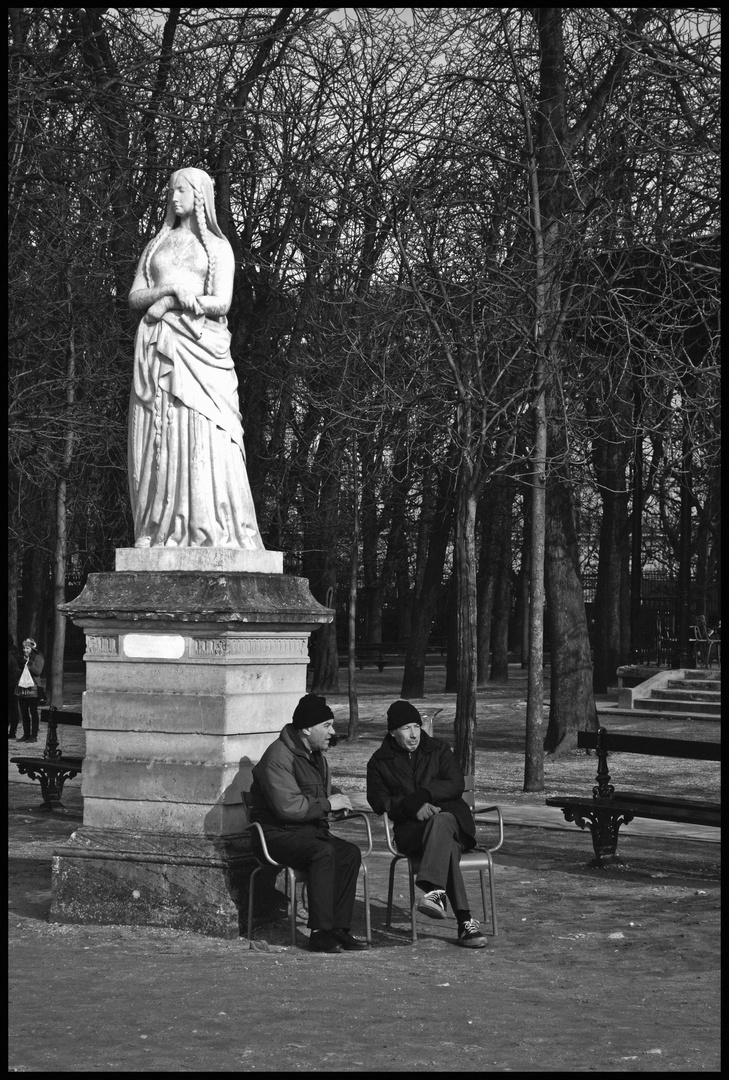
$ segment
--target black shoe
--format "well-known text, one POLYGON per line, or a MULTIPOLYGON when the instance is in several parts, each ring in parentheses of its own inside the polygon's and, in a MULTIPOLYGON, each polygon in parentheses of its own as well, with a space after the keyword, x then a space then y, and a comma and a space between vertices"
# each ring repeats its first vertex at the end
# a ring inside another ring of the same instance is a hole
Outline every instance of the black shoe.
POLYGON ((457 940, 457 944, 463 947, 474 949, 486 947, 487 941, 479 927, 479 923, 473 919, 467 919, 459 928, 457 940))
POLYGON ((368 942, 354 937, 349 930, 343 929, 336 929, 332 932, 334 938, 341 946, 346 951, 363 951, 369 949, 370 945, 368 942))
POLYGON ((313 930, 310 935, 309 944, 309 951, 325 953, 341 953, 343 949, 334 936, 333 931, 321 930, 313 930))
POLYGON ((16 741, 23 742, 28 742, 32 741, 31 737, 23 735, 23 736, 17 738, 16 741))

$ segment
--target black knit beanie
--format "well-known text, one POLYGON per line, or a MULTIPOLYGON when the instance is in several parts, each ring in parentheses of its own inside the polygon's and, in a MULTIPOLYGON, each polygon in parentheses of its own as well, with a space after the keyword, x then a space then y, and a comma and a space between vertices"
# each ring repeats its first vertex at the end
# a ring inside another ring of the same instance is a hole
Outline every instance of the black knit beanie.
POLYGON ((403 700, 397 700, 391 704, 387 712, 387 722, 388 732, 391 732, 405 725, 415 723, 422 727, 422 720, 419 712, 409 701, 403 700))
POLYGON ((298 730, 315 726, 333 717, 333 712, 327 704, 325 698, 312 694, 306 694, 298 703, 293 713, 292 720, 293 727, 298 730))

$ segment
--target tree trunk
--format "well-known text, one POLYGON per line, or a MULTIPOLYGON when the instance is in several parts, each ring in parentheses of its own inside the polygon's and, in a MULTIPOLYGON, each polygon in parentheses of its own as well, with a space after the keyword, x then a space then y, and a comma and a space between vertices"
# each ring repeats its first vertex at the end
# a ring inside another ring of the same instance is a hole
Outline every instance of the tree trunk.
POLYGON ((23 600, 25 629, 21 630, 22 637, 31 637, 38 642, 40 648, 45 654, 46 648, 47 584, 47 558, 44 552, 37 547, 32 547, 29 553, 24 575, 23 600))
POLYGON ((598 572, 594 606, 595 613, 593 634, 594 652, 593 688, 596 693, 605 693, 610 685, 615 685, 621 653, 621 605, 622 559, 621 545, 623 533, 625 503, 624 496, 606 490, 603 494, 603 512, 600 532, 598 572))
POLYGON ((397 641, 408 643, 412 632, 412 592, 410 586, 407 543, 402 529, 399 529, 395 545, 395 570, 397 605, 397 641))
POLYGON ((593 446, 593 458, 599 491, 602 499, 602 517, 600 530, 598 572, 595 600, 593 687, 596 693, 605 693, 610 685, 614 685, 623 650, 621 637, 622 583, 625 544, 628 536, 628 493, 625 486, 625 466, 630 446, 622 446, 611 423, 606 436, 593 446))
POLYGON ((69 341, 67 361, 66 401, 68 416, 61 467, 61 474, 56 483, 56 528, 54 558, 53 593, 53 640, 48 685, 48 699, 50 704, 59 708, 63 707, 64 677, 64 660, 67 622, 65 617, 58 609, 66 600, 67 546, 67 478, 72 461, 74 448, 74 435, 71 412, 76 398, 76 356, 74 316, 71 283, 67 280, 66 289, 69 318, 69 341))
POLYGON ((481 522, 481 543, 478 580, 478 628, 477 661, 477 686, 482 687, 488 683, 491 650, 491 641, 495 586, 495 568, 497 561, 495 554, 495 536, 493 507, 490 497, 492 485, 487 485, 479 502, 479 515, 481 522))
POLYGON ((479 576, 478 587, 478 625, 477 684, 480 689, 488 684, 491 653, 495 583, 493 575, 488 571, 483 577, 479 576))
POLYGON ((633 447, 633 464, 631 526, 630 600, 630 656, 637 660, 637 650, 644 647, 641 634, 642 626, 641 610, 642 590, 642 527, 643 505, 643 443, 644 433, 642 429, 642 391, 637 378, 634 393, 634 421, 636 428, 633 447))
MULTIPOLYGON (((322 424, 323 430, 308 485, 304 485, 305 549, 303 562, 304 574, 308 579, 312 593, 318 601, 336 608, 337 582, 337 569, 332 538, 338 535, 341 491, 341 466, 343 447, 339 439, 332 438, 326 417, 322 424)), ((311 641, 311 669, 312 693, 339 692, 337 636, 335 619, 313 633, 311 641)))
POLYGON ((544 790, 544 750, 543 746, 544 686, 544 615, 545 581, 546 495, 546 468, 547 438, 545 392, 543 387, 544 367, 541 359, 537 366, 536 377, 537 393, 534 408, 535 431, 533 457, 533 467, 530 508, 529 579, 529 608, 528 679, 524 787, 525 792, 544 790))
MULTIPOLYGON (((545 283, 541 313, 547 321, 544 337, 552 370, 558 370, 561 363, 557 348, 569 300, 569 293, 562 299, 562 274, 566 240, 565 205, 574 198, 569 163, 577 145, 584 140, 612 90, 625 75, 635 49, 626 43, 616 54, 606 76, 578 123, 569 128, 566 101, 566 65, 562 8, 538 8, 534 10, 540 45, 539 100, 537 118, 537 150, 540 225, 534 230, 543 241, 542 262, 538 277, 545 283)), ((577 729, 592 729, 597 725, 584 601, 578 567, 573 492, 567 480, 554 479, 550 485, 547 507, 546 583, 551 643, 551 709, 545 745, 550 750, 575 746, 577 729)), ((555 460, 568 461, 563 435, 558 425, 559 410, 556 401, 549 411, 555 418, 549 433, 550 449, 555 460)), ((638 9, 633 18, 633 28, 637 33, 652 15, 648 9, 638 9)))
MULTIPOLYGON (((380 535, 380 524, 378 520, 377 505, 378 501, 371 470, 366 470, 362 485, 361 527, 362 541, 362 566, 364 590, 365 641, 369 644, 378 644, 382 642, 382 620, 383 588, 378 559, 380 535)), ((363 450, 363 462, 367 457, 367 444, 363 450)), ((374 454, 374 448, 370 445, 369 450, 374 454)))
POLYGON ((18 645, 18 598, 20 574, 20 562, 17 542, 12 542, 9 547, 8 556, 8 632, 11 639, 18 645))
POLYGON ((312 693, 321 694, 332 692, 336 693, 339 689, 338 676, 338 656, 336 634, 336 619, 331 623, 320 627, 313 635, 312 643, 311 666, 312 693))
POLYGON ((628 543, 624 543, 622 548, 621 569, 620 602, 621 649, 619 659, 619 665, 630 663, 630 625, 631 615, 630 604, 631 600, 630 593, 630 548, 628 543))
POLYGON ((520 582, 519 601, 521 616, 521 668, 526 669, 529 659, 530 637, 530 620, 529 616, 530 604, 530 586, 531 538, 531 497, 529 492, 525 492, 523 498, 523 525, 522 556, 520 574, 520 582))
POLYGON ((444 688, 444 693, 455 693, 458 685, 458 627, 456 581, 452 576, 447 588, 446 621, 446 664, 444 688))
MULTIPOLYGON (((313 693, 338 692, 338 657, 336 619, 336 614, 333 621, 320 627, 312 634, 311 643, 310 671, 313 693)), ((320 603, 336 608, 336 570, 327 559, 324 565, 304 574, 309 580, 312 593, 320 603)))
POLYGON ((56 513, 56 538, 54 558, 53 593, 53 640, 50 663, 48 670, 47 695, 49 704, 61 708, 63 704, 63 670, 66 630, 66 618, 59 610, 59 605, 66 601, 65 591, 67 544, 66 499, 66 480, 62 478, 57 482, 56 513))
POLYGON ((349 741, 356 739, 359 732, 359 722, 356 667, 356 623, 357 601, 359 535, 359 513, 358 506, 359 494, 357 480, 357 443, 355 435, 353 439, 352 469, 353 483, 353 533, 351 549, 350 580, 348 615, 348 685, 349 717, 347 735, 349 741))
POLYGON ((509 629, 511 614, 511 575, 512 571, 511 558, 512 551, 511 538, 511 500, 513 496, 513 488, 505 477, 499 477, 495 482, 495 501, 497 528, 495 551, 497 555, 497 569, 494 592, 494 607, 491 630, 491 667, 489 681, 501 683, 508 681, 508 659, 509 629))
POLYGON ((410 634, 406 650, 401 697, 407 699, 424 697, 424 673, 426 649, 442 588, 443 569, 455 511, 453 475, 447 465, 440 474, 435 510, 428 540, 427 554, 419 589, 413 604, 410 634))
POLYGON ((680 487, 680 512, 678 581, 679 601, 678 636, 679 663, 682 668, 692 667, 692 660, 690 642, 691 601, 692 515, 692 447, 691 428, 687 403, 684 399, 684 409, 680 487))
POLYGON ((573 487, 564 479, 552 477, 548 485, 546 527, 546 572, 545 576, 551 652, 550 713, 544 748, 550 752, 575 749, 577 730, 597 730, 597 717, 592 686, 592 668, 583 591, 579 570, 573 487))
POLYGON ((456 520, 455 560, 457 579, 458 669, 456 709, 454 728, 454 754, 464 774, 473 774, 475 770, 475 739, 477 719, 477 606, 475 533, 476 529, 477 497, 466 478, 462 476, 456 520))

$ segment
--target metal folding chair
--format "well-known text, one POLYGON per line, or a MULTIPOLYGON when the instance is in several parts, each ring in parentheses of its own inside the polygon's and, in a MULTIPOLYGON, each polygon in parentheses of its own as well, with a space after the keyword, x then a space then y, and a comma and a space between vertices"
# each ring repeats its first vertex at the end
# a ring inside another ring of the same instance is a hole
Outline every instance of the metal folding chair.
MULTIPOLYGON (((261 869, 270 866, 286 871, 286 894, 288 902, 292 945, 296 945, 296 885, 301 884, 306 888, 307 878, 306 872, 298 870, 280 863, 273 859, 267 847, 263 830, 258 822, 249 822, 246 828, 257 833, 261 850, 260 854, 254 850, 253 854, 258 863, 249 880, 249 891, 247 935, 250 949, 252 947, 254 893, 255 878, 261 869)), ((365 859, 371 854, 373 844, 370 823, 366 813, 356 811, 339 820, 351 820, 356 817, 364 821, 369 846, 362 854, 361 868, 363 880, 366 934, 366 940, 371 943, 371 928, 368 871, 365 859)), ((250 792, 243 792, 244 803, 248 811, 250 804, 250 792)))
MULTIPOLYGON (((492 812, 496 812, 499 834, 498 841, 493 847, 462 853, 460 860, 461 872, 479 871, 485 926, 488 922, 486 883, 484 875, 488 870, 488 879, 491 915, 491 936, 496 936, 498 931, 494 884, 493 853, 499 849, 503 842, 503 820, 500 808, 495 805, 478 809, 479 815, 492 812)), ((395 870, 398 862, 404 859, 407 863, 408 871, 412 940, 417 941, 416 915, 417 903, 415 891, 415 881, 420 865, 420 858, 399 853, 395 847, 391 822, 386 813, 382 819, 384 825, 386 844, 393 857, 390 863, 386 926, 390 928, 392 914, 395 870)), ((466 788, 463 797, 474 810, 474 776, 465 776, 466 788)))

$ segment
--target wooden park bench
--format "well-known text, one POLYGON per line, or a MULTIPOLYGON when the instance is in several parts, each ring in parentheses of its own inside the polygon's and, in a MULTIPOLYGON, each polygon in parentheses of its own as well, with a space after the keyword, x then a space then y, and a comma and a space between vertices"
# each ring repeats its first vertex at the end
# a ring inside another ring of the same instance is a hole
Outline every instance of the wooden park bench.
POLYGON ((66 711, 51 707, 39 710, 42 718, 47 720, 48 725, 45 746, 42 757, 16 756, 10 758, 11 763, 16 764, 21 775, 26 775, 31 779, 40 781, 43 802, 40 809, 51 811, 63 808, 61 797, 65 781, 74 777, 82 771, 83 756, 78 756, 78 747, 67 753, 59 743, 58 727, 81 728, 83 715, 79 712, 66 711))
POLYGON ((615 790, 607 766, 608 752, 630 753, 698 760, 719 761, 721 743, 623 734, 609 734, 603 726, 595 732, 578 732, 578 748, 597 750, 598 769, 592 797, 554 797, 546 800, 547 805, 561 808, 567 821, 573 821, 583 829, 590 828, 595 855, 594 865, 603 866, 616 859, 619 827, 635 817, 720 827, 720 803, 648 793, 615 790))

